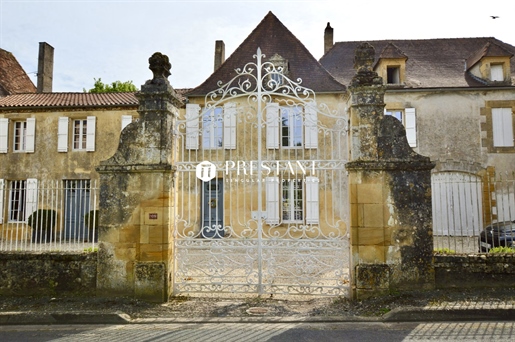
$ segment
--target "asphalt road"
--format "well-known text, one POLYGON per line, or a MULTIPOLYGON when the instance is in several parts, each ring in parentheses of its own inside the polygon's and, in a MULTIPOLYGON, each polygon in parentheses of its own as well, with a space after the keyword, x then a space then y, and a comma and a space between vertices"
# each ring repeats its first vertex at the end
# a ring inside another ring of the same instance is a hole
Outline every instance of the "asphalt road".
POLYGON ((468 341, 515 341, 515 322, 504 322, 442 322, 420 323, 415 322, 405 323, 305 323, 230 323, 160 324, 102 325, 38 325, 0 326, 0 342, 21 341, 32 342, 39 341, 73 341, 90 342, 94 341, 125 342, 189 341, 200 342, 206 341, 213 342, 220 341, 224 342, 285 341, 305 342, 358 341, 362 342, 371 341, 468 341))

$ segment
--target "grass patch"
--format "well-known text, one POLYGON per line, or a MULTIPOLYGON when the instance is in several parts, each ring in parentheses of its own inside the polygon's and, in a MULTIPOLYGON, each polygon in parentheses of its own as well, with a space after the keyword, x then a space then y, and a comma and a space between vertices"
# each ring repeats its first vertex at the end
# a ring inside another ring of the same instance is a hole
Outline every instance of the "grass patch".
POLYGON ((448 248, 439 248, 434 250, 434 254, 456 254, 456 251, 452 250, 448 248))
POLYGON ((489 252, 490 253, 494 254, 505 253, 511 253, 511 254, 515 253, 515 248, 511 247, 498 246, 500 247, 495 247, 490 249, 489 252))

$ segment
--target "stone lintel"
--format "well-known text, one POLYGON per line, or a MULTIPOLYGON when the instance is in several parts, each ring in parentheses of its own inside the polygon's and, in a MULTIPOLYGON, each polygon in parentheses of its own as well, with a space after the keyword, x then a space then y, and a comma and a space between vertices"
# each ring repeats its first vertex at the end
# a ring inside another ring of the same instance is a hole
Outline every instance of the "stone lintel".
POLYGON ((172 165, 168 164, 150 164, 148 165, 101 165, 96 167, 96 171, 99 173, 121 173, 119 172, 128 173, 132 173, 130 172, 139 173, 175 173, 176 167, 172 165))
POLYGON ((398 161, 393 160, 381 161, 362 161, 358 160, 356 161, 348 162, 346 165, 346 169, 350 171, 409 171, 430 170, 434 168, 435 164, 429 161, 404 161, 406 160, 398 161))

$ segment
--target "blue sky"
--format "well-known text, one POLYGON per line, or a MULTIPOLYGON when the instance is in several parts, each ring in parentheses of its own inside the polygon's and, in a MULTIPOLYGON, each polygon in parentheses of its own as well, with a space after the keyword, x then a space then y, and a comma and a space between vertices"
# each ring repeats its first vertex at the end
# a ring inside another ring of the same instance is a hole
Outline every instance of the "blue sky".
POLYGON ((107 0, 103 1, 83 0, 52 1, 40 0, 0 0, 0 48, 12 52, 35 83, 39 42, 45 41, 54 47, 54 92, 79 92, 94 85, 94 78, 101 78, 105 82, 132 80, 138 87, 152 76, 148 68, 148 59, 154 52, 159 51, 169 56, 172 66, 170 81, 175 88, 196 87, 213 72, 213 56, 216 39, 225 41, 227 58, 259 23, 268 12, 272 11, 297 37, 318 60, 323 54, 323 33, 328 21, 333 28, 335 41, 477 37, 493 36, 515 46, 515 0, 491 0, 480 5, 474 1, 438 0, 428 1, 398 0, 393 2, 381 0, 362 0, 358 1, 334 0, 298 1, 294 0, 258 1, 177 1, 107 0), (491 19, 489 15, 497 15, 498 19, 491 19))

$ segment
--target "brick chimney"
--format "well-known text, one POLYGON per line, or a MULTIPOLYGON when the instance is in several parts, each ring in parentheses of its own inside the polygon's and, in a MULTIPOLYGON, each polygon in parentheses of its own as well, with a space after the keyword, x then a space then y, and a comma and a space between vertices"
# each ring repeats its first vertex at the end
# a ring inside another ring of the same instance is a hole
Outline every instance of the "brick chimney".
POLYGON ((46 42, 40 42, 39 45, 38 68, 37 79, 37 93, 48 93, 52 92, 53 71, 54 53, 54 48, 46 42))
POLYGON ((218 39, 215 43, 215 47, 214 64, 214 70, 216 71, 220 66, 220 65, 224 63, 225 59, 225 45, 223 41, 218 39))
POLYGON ((334 43, 333 42, 333 28, 331 27, 329 22, 328 22, 324 32, 324 54, 326 54, 332 47, 334 43))

